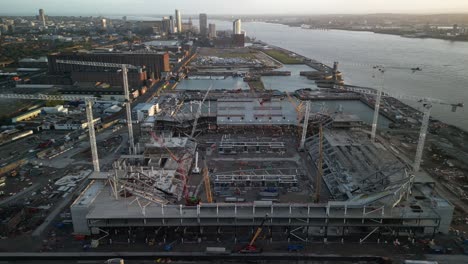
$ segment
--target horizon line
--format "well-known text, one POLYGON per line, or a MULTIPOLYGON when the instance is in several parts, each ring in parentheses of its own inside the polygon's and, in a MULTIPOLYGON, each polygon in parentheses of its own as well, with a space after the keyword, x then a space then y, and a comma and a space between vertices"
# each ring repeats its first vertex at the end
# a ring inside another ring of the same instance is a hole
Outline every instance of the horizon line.
MULTIPOLYGON (((197 16, 200 14, 207 14, 210 16, 277 16, 279 15, 284 17, 303 16, 316 16, 339 15, 403 15, 415 15, 419 16, 434 15, 432 16, 441 15, 468 15, 468 11, 463 11, 461 12, 406 12, 379 12, 357 13, 299 13, 287 14, 283 13, 249 14, 244 14, 240 13, 236 14, 218 13, 213 13, 211 14, 206 12, 196 13, 188 13, 183 16, 197 16)), ((147 16, 152 17, 167 16, 169 13, 153 14, 128 14, 120 13, 98 14, 85 13, 81 14, 65 14, 61 15, 53 12, 52 14, 47 14, 48 16, 65 17, 69 16, 72 17, 80 16, 84 17, 99 16, 147 16)), ((0 11, 0 16, 35 16, 38 14, 30 13, 4 13, 0 11)))

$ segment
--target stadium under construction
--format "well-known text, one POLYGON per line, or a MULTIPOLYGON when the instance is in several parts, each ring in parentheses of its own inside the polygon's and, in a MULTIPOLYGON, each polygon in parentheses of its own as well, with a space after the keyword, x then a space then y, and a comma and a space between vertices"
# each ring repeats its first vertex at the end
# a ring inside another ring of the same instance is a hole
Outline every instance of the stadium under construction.
POLYGON ((93 173, 91 182, 70 207, 75 234, 93 235, 100 244, 139 239, 162 243, 173 241, 200 243, 218 241, 242 242, 250 238, 256 228, 264 222, 264 241, 337 242, 397 242, 402 239, 413 241, 420 237, 433 237, 437 232, 448 233, 454 208, 449 202, 435 194, 433 182, 416 172, 388 146, 382 142, 373 142, 362 121, 353 115, 330 111, 323 106, 320 111, 312 111, 311 102, 298 100, 284 94, 266 96, 262 94, 213 92, 209 94, 180 91, 161 95, 157 100, 159 112, 147 117, 137 125, 135 147, 114 162, 112 169, 93 173))

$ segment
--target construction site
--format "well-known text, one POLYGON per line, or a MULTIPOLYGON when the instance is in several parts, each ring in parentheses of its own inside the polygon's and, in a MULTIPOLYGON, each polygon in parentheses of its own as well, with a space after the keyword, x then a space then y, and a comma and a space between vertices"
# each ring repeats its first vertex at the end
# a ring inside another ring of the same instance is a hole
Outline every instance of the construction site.
POLYGON ((323 107, 320 111, 312 111, 312 101, 303 101, 289 95, 253 95, 249 93, 228 94, 209 90, 198 96, 183 92, 163 94, 158 98, 160 112, 139 123, 134 145, 130 144, 129 154, 122 155, 108 171, 96 171, 90 176, 91 182, 70 207, 75 234, 92 235, 94 248, 139 240, 149 245, 171 245, 175 243, 205 243, 222 242, 240 252, 253 253, 261 251, 261 245, 284 240, 299 247, 308 243, 368 243, 398 243, 402 240, 413 242, 423 238, 433 239, 439 233, 448 233, 454 209, 453 204, 435 194, 433 183, 414 171, 414 165, 403 161, 385 142, 378 142, 356 116, 333 112, 323 107), (235 245, 245 245, 240 250, 235 245))
MULTIPOLYGON (((132 109, 132 99, 128 87, 127 71, 135 66, 109 63, 64 61, 58 63, 81 64, 118 69, 122 72, 125 102, 121 120, 114 119, 111 124, 99 124, 94 116, 99 105, 96 97, 84 95, 1 94, 2 99, 83 101, 82 113, 87 117, 81 124, 87 128, 89 142, 73 143, 74 148, 51 156, 45 165, 55 167, 63 163, 92 165, 93 169, 77 166, 70 175, 55 180, 49 187, 55 196, 42 191, 36 207, 41 208, 49 197, 47 211, 57 202, 54 197, 69 197, 53 210, 55 215, 43 213, 30 230, 39 237, 60 212, 67 219, 57 223, 63 226, 65 222, 75 241, 84 241, 78 247, 93 251, 140 250, 203 252, 216 255, 255 254, 278 251, 278 244, 287 245, 279 251, 306 252, 309 245, 321 247, 333 243, 342 245, 357 244, 405 246, 412 249, 425 240, 431 251, 443 249, 434 240, 440 236, 454 235, 453 223, 461 221, 460 206, 439 195, 440 185, 420 167, 431 153, 424 147, 426 136, 435 124, 429 121, 432 105, 445 105, 453 111, 464 105, 427 98, 390 94, 382 90, 345 86, 339 78, 331 78, 332 88, 300 89, 290 93, 272 90, 215 89, 211 86, 204 90, 159 89, 157 93, 132 109), (342 104, 336 109, 323 101, 351 100, 366 107, 374 114, 371 122, 365 121, 355 112, 343 110, 342 104), (400 138, 389 133, 403 130, 383 130, 382 119, 396 127, 414 129, 415 135, 400 138), (421 103, 423 111, 396 108, 402 99, 421 103)), ((32 212, 17 207, 3 213, 13 215, 3 225, 12 230, 36 216, 32 212)), ((43 240, 47 249, 57 245, 56 234, 63 231, 52 229, 53 240, 43 240)), ((328 74, 336 75, 338 63, 335 64, 328 74)), ((86 136, 82 128, 80 138, 86 136)), ((76 244, 63 246, 76 248, 76 244)))

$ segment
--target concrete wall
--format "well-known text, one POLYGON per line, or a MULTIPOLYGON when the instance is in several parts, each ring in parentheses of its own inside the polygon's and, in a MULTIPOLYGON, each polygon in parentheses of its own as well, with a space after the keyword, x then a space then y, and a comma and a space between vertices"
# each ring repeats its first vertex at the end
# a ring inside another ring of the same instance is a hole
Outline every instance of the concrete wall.
POLYGON ((71 209, 72 220, 74 231, 74 232, 79 234, 90 235, 90 230, 87 223, 86 216, 88 212, 89 208, 88 207, 80 206, 72 206, 71 209))

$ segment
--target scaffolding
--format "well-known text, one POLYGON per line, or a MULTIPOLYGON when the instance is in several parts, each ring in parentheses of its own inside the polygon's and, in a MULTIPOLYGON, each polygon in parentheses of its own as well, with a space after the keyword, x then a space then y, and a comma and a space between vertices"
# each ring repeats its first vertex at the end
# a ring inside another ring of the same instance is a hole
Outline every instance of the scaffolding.
POLYGON ((300 178, 305 175, 305 171, 294 168, 279 168, 277 169, 269 169, 247 170, 242 170, 230 172, 223 172, 217 173, 211 176, 212 177, 211 181, 214 185, 215 191, 225 190, 227 188, 257 188, 271 187, 284 188, 296 187, 300 178))
MULTIPOLYGON (((398 200, 398 194, 391 191, 403 186, 409 187, 407 184, 411 181, 412 177, 407 173, 405 165, 389 152, 383 149, 378 148, 367 139, 366 135, 358 131, 338 131, 324 130, 324 139, 320 141, 320 136, 318 135, 310 139, 307 146, 308 152, 312 160, 316 161, 316 166, 322 170, 322 178, 333 197, 342 200, 354 199, 363 195, 376 195, 376 199, 387 199, 387 194, 391 193, 395 196, 390 199, 390 203, 394 203, 394 199, 398 200), (380 193, 383 197, 377 197, 380 193)), ((401 191, 408 192, 407 187, 401 191)))
POLYGON ((248 153, 254 153, 277 152, 282 152, 286 151, 286 147, 284 142, 272 141, 268 142, 254 141, 240 141, 228 139, 227 140, 224 136, 218 147, 218 152, 221 154, 225 154, 248 153))

